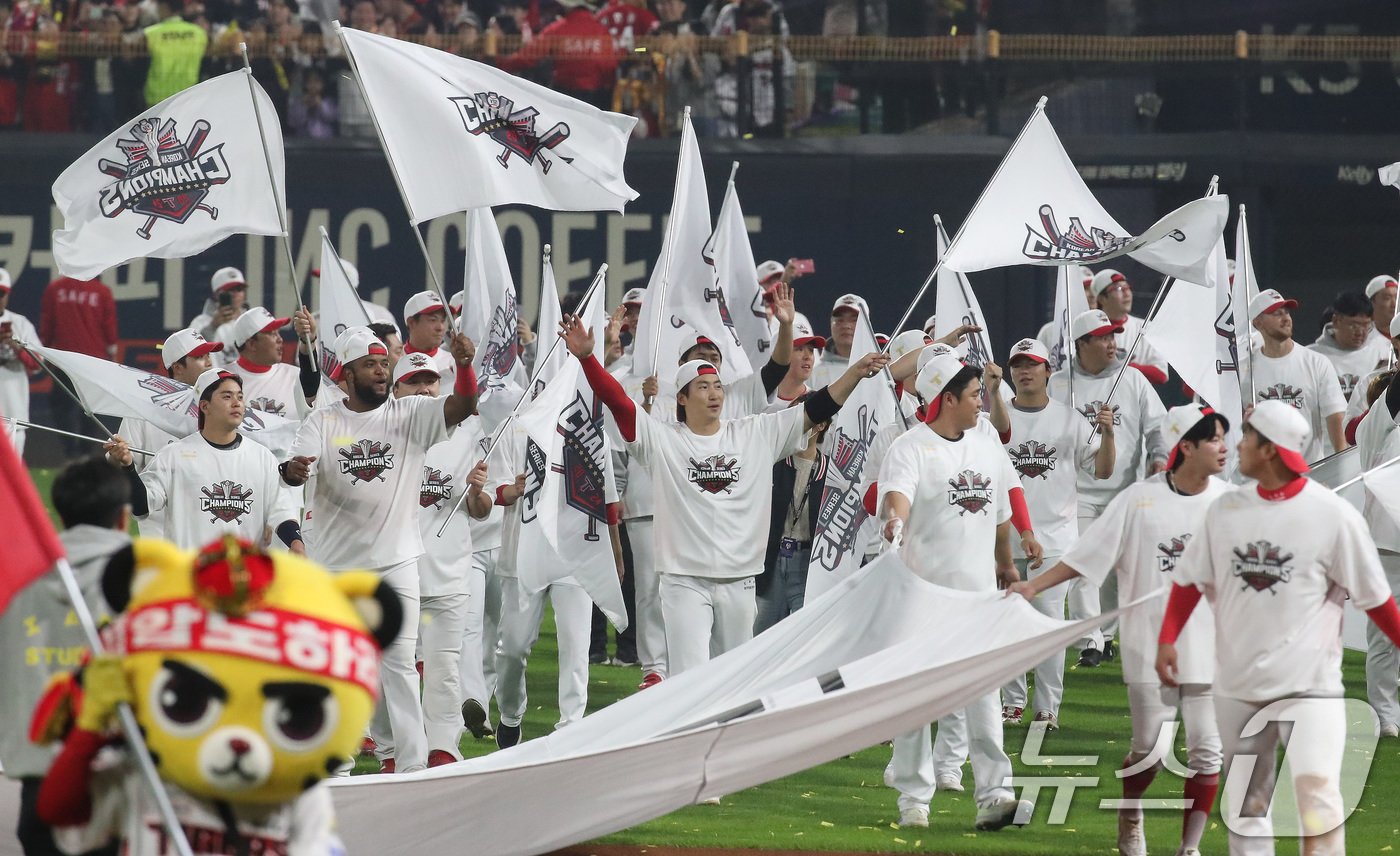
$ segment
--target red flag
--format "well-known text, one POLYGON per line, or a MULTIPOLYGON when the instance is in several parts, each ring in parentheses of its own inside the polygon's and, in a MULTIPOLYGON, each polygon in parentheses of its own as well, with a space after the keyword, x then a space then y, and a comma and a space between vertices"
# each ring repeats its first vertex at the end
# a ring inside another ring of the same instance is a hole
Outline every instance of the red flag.
POLYGON ((43 504, 19 455, 10 442, 7 432, 0 428, 0 508, 6 509, 5 548, 0 555, 0 615, 4 612, 15 595, 49 570, 65 554, 43 504))

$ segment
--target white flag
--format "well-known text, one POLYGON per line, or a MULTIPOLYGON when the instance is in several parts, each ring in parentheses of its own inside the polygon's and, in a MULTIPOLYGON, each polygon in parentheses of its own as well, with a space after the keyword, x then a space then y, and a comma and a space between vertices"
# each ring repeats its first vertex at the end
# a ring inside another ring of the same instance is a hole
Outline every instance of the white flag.
MULTIPOLYGON (((1365 474, 1362 479, 1365 490, 1364 502, 1367 507, 1377 503, 1389 518, 1393 525, 1400 526, 1400 465, 1392 464, 1365 474)), ((1385 463, 1381 460, 1378 465, 1385 463)))
MULTIPOLYGON (((1191 283, 1179 279, 1169 290, 1158 312, 1146 326, 1144 336, 1152 347, 1162 354, 1185 382, 1204 402, 1227 418, 1233 428, 1239 421, 1238 411, 1231 412, 1222 397, 1222 372, 1226 369, 1218 357, 1217 343, 1223 340, 1217 329, 1218 305, 1218 276, 1226 271, 1223 240, 1218 240, 1210 258, 1209 275, 1200 287, 1190 287, 1191 283)), ((1234 375, 1230 374, 1230 383, 1234 383, 1234 375)))
MULTIPOLYGON (((859 569, 866 548, 859 533, 868 516, 863 503, 863 488, 874 476, 864 471, 870 444, 878 433, 895 416, 890 396, 882 378, 860 380, 834 419, 823 444, 828 451, 821 501, 814 530, 805 597, 808 604, 859 569)), ((853 360, 878 349, 868 321, 856 325, 851 348, 853 360)))
POLYGON ((323 226, 321 232, 322 241, 319 268, 319 308, 318 333, 320 360, 324 386, 334 386, 333 376, 340 366, 340 360, 334 349, 335 340, 350 326, 368 326, 371 322, 364 306, 348 277, 339 257, 323 226))
POLYGON ((640 312, 633 353, 634 374, 645 376, 675 365, 683 346, 693 345, 696 333, 710 338, 722 352, 721 378, 728 384, 753 372, 712 265, 706 256, 712 230, 704 175, 697 141, 687 115, 683 123, 674 199, 661 253, 651 275, 640 312))
POLYGON ((398 175, 413 224, 455 212, 507 204, 528 204, 551 210, 578 211, 602 210, 619 211, 637 195, 623 179, 623 159, 636 118, 610 113, 489 66, 432 48, 341 26, 341 34, 352 57, 389 158, 398 175))
POLYGON ((1395 186, 1400 188, 1400 161, 1378 168, 1378 179, 1380 184, 1384 186, 1395 186))
POLYGON ((1053 318, 1056 326, 1055 339, 1050 347, 1052 372, 1064 369, 1072 354, 1071 329, 1072 318, 1090 310, 1081 281, 1083 275, 1080 266, 1063 265, 1057 267, 1054 310, 1053 318))
MULTIPOLYGON (((990 344, 987 322, 966 276, 956 270, 950 269, 946 262, 938 271, 935 301, 935 340, 947 336, 961 325, 975 325, 981 328, 981 332, 967 334, 964 340, 957 348, 959 355, 969 365, 979 369, 995 359, 990 344)), ((945 256, 948 249, 948 239, 940 218, 935 216, 938 256, 945 256)))
MULTIPOLYGON (((498 227, 491 209, 481 208, 467 212, 466 253, 462 318, 463 333, 478 346, 474 365, 481 393, 478 409, 489 429, 493 430, 507 417, 522 395, 527 379, 518 341, 519 310, 513 281, 498 227)), ((552 339, 557 330, 540 326, 540 347, 552 339)), ((553 305, 558 312, 557 290, 553 305)))
MULTIPOLYGON (((187 436, 198 430, 198 403, 193 387, 162 374, 156 374, 95 357, 26 343, 27 347, 69 375, 80 398, 91 412, 144 420, 177 437, 187 436)), ((239 432, 272 450, 280 459, 290 447, 300 423, 269 413, 247 408, 239 432)))
POLYGON ((757 280, 756 267, 747 229, 734 182, 731 177, 706 254, 714 267, 716 276, 735 330, 751 366, 761 365, 767 362, 773 343, 767 311, 763 301, 763 291, 757 280))
MULTIPOLYGON (((552 583, 573 577, 617 628, 626 629, 627 620, 608 527, 607 501, 612 478, 610 446, 604 424, 603 405, 585 379, 580 362, 570 357, 562 343, 543 369, 547 376, 537 376, 534 386, 539 393, 520 410, 519 423, 525 434, 527 470, 538 469, 541 486, 532 507, 523 508, 518 574, 523 594, 538 592, 552 583)), ((605 323, 603 288, 597 287, 579 312, 585 326, 601 332, 605 323)), ((594 354, 601 362, 604 355, 603 337, 596 334, 594 354)), ((548 294, 543 296, 541 311, 551 302, 548 294)), ((552 301, 558 314, 557 295, 552 301)))
POLYGON ((233 71, 186 89, 135 116, 67 168, 53 185, 53 197, 66 227, 53 234, 53 253, 61 274, 79 279, 94 278, 107 269, 135 258, 180 258, 194 255, 235 234, 283 235, 277 200, 285 198, 283 143, 275 108, 263 89, 244 71, 233 71), (257 98, 266 137, 260 142, 253 98, 257 98), (268 157, 276 180, 276 193, 269 182, 268 157))
POLYGON ((1138 237, 1131 236, 1099 205, 1070 160, 1042 108, 1037 107, 960 230, 945 265, 964 272, 1021 264, 1051 265, 1084 264, 1108 260, 1126 254, 1160 272, 1198 283, 1203 277, 1203 265, 1228 216, 1228 200, 1223 195, 1196 200, 1168 214, 1138 237))

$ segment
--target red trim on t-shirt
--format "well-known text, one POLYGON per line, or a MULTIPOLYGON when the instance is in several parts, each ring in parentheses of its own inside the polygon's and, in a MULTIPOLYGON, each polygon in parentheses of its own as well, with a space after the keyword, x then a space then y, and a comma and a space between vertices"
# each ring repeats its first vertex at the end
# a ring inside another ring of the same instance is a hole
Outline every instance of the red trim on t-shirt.
POLYGON ((240 354, 237 360, 237 364, 240 369, 255 374, 262 374, 270 371, 272 367, 251 362, 244 355, 240 354))
POLYGON ((1299 476, 1277 490, 1268 491, 1256 484, 1258 495, 1267 501, 1276 502, 1286 500, 1295 496, 1306 486, 1307 480, 1304 476, 1299 476))
POLYGON ((435 346, 434 348, 426 350, 418 349, 408 342, 404 343, 404 353, 422 353, 431 357, 436 357, 439 348, 435 346))

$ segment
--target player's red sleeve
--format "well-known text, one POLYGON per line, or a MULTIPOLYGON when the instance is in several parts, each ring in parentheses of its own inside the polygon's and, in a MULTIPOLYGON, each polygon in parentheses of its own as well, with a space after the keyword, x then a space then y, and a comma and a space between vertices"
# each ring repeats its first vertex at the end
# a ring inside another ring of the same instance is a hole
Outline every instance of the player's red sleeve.
POLYGON ((878 498, 878 482, 872 482, 863 497, 863 506, 867 513, 872 517, 876 515, 878 510, 877 506, 878 498))
POLYGON ((1359 416, 1355 417, 1347 423, 1344 429, 1344 435, 1348 444, 1353 446, 1357 445, 1356 440, 1356 432, 1361 422, 1369 412, 1369 408, 1359 416))
POLYGON ((636 405, 627 395, 620 383, 605 369, 595 356, 590 354, 587 359, 581 361, 585 375, 590 386, 612 413, 623 438, 629 442, 636 440, 636 405))
POLYGON ((91 819, 92 803, 90 789, 93 759, 105 743, 104 737, 99 734, 75 728, 70 733, 43 780, 37 798, 36 811, 40 819, 51 826, 77 826, 87 823, 91 819))
POLYGON ((507 504, 504 502, 503 493, 506 485, 497 486, 494 499, 497 506, 504 506, 507 504))
POLYGON ((1012 432, 1008 429, 1007 431, 998 431, 1000 442, 1004 445, 1010 442, 1012 437, 1012 432))
POLYGON ((1400 646, 1400 608, 1393 597, 1384 603, 1367 611, 1367 616, 1395 645, 1400 646))
POLYGON ((611 502, 606 504, 607 521, 608 525, 615 526, 621 523, 621 502, 611 502))
POLYGON ((1009 499, 1012 513, 1011 520, 1016 531, 1023 534, 1032 530, 1032 522, 1023 489, 1018 486, 1012 488, 1009 492, 1009 499))
POLYGON ((464 367, 459 366, 454 385, 454 394, 464 398, 475 398, 478 394, 478 383, 473 367, 470 363, 464 367))
POLYGON ((1181 632, 1202 596, 1202 592, 1194 586, 1184 586, 1173 583, 1159 637, 1159 644, 1175 644, 1181 632))
POLYGON ((40 372, 41 366, 37 359, 27 350, 19 350, 18 358, 30 374, 40 372))
POLYGON ((1134 363, 1130 363, 1130 366, 1136 369, 1152 384, 1157 385, 1165 383, 1168 379, 1167 375, 1158 368, 1150 365, 1134 363))

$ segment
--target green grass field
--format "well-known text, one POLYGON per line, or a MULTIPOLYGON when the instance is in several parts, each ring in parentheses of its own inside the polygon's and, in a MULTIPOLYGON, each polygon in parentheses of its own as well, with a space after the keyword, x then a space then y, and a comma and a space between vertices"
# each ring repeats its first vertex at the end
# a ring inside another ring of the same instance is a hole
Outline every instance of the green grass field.
MULTIPOLYGON (((1122 796, 1115 773, 1126 750, 1130 731, 1125 692, 1117 662, 1094 669, 1068 668, 1060 731, 1047 736, 1040 753, 1064 756, 1099 755, 1097 765, 1026 768, 1020 757, 1028 730, 1026 725, 1007 727, 1004 742, 1019 775, 1097 777, 1097 786, 1077 788, 1065 824, 1046 825, 1054 792, 1041 793, 1031 826, 994 833, 975 833, 970 768, 964 771, 965 794, 939 793, 933 801, 929 830, 897 829, 896 792, 882 786, 882 772, 891 750, 883 744, 798 774, 725 797, 720 806, 693 806, 601 839, 601 843, 648 846, 986 854, 1116 854, 1116 818, 1112 811, 1098 809, 1099 800, 1122 796)), ((1360 807, 1347 822, 1348 854, 1390 853, 1400 837, 1400 818, 1394 799, 1400 792, 1400 740, 1381 740, 1360 807)), ((557 662, 552 617, 546 614, 546 626, 532 655, 527 677, 531 705, 523 725, 526 740, 549 733, 556 719, 557 662)), ((595 711, 635 692, 641 676, 636 668, 593 666, 589 679, 589 711, 595 711)), ((1148 850, 1157 854, 1174 853, 1181 833, 1179 811, 1147 811, 1148 850)), ((1364 655, 1348 651, 1343 665, 1348 696, 1365 699, 1364 655)), ((1210 824, 1201 851, 1207 855, 1227 852, 1225 831, 1217 816, 1210 824)), ((1163 771, 1146 797, 1180 798, 1181 780, 1163 771)), ((464 737, 463 755, 473 757, 495 751, 495 742, 464 737)), ((38 469, 32 472, 43 496, 47 497, 51 473, 38 469)), ((373 772, 377 763, 362 757, 355 772, 373 772)), ((1293 842, 1280 842, 1280 852, 1294 852, 1293 842)), ((543 806, 540 818, 547 823, 549 807, 543 806)), ((608 782, 592 782, 589 787, 606 788, 608 782)))

